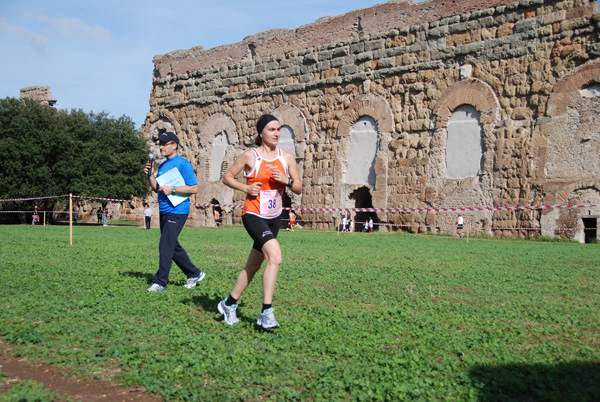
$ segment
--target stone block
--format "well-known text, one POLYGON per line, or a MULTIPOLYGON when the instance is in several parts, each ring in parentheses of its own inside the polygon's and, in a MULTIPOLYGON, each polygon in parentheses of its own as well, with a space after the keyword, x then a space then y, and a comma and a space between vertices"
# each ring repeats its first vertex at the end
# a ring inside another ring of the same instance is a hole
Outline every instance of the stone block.
POLYGON ((381 39, 376 40, 370 41, 365 43, 364 48, 365 51, 377 51, 375 50, 385 49, 385 40, 381 39))
POLYGON ((392 68, 396 66, 396 60, 397 59, 389 57, 391 58, 384 58, 379 60, 377 68, 380 69, 392 68))
POLYGON ((350 53, 353 54, 357 54, 364 53, 365 51, 365 47, 364 42, 361 42, 353 44, 350 47, 350 53))

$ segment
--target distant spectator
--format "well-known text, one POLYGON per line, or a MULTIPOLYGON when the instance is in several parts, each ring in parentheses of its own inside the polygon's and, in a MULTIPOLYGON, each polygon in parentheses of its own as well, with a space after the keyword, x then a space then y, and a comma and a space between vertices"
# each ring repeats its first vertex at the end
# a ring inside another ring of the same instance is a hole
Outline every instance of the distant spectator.
POLYGON ((103 216, 103 212, 101 207, 99 207, 97 211, 97 223, 99 226, 102 222, 103 216))
POLYGON ((144 210, 145 220, 146 229, 148 230, 151 229, 151 221, 153 213, 153 212, 149 205, 146 205, 146 209, 144 210))
POLYGON ((464 220, 462 215, 460 214, 458 215, 457 224, 457 232, 456 232, 461 240, 462 240, 463 236, 462 232, 464 224, 464 220))
POLYGON ((108 210, 106 206, 104 206, 103 213, 103 226, 107 226, 108 216, 108 210))
POLYGON ((290 210, 289 217, 289 223, 290 229, 293 233, 294 230, 294 226, 296 221, 296 216, 292 210, 290 210))
POLYGON ((34 211, 32 215, 32 226, 35 226, 35 223, 40 221, 39 212, 38 214, 38 209, 37 204, 34 208, 34 211))
POLYGON ((370 217, 368 223, 368 232, 371 233, 373 232, 373 221, 372 217, 370 217))
POLYGON ((216 227, 219 227, 222 221, 221 218, 221 216, 218 210, 215 209, 214 212, 214 219, 216 227))

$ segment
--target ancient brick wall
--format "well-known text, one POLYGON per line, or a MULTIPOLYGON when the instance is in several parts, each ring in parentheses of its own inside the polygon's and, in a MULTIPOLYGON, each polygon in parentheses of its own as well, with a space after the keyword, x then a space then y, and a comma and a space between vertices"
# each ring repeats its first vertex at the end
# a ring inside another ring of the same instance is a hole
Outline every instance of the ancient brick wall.
POLYGON ((22 99, 26 98, 34 100, 47 105, 52 106, 58 101, 52 97, 51 92, 51 87, 47 86, 32 86, 30 87, 22 88, 20 91, 20 98, 22 99))
MULTIPOLYGON (((142 131, 149 138, 166 129, 177 131, 182 139, 182 154, 193 162, 202 188, 193 201, 203 203, 241 204, 244 196, 211 179, 215 168, 224 171, 241 151, 253 145, 256 119, 265 112, 274 113, 295 136, 295 151, 303 179, 304 194, 292 197, 291 206, 349 208, 371 204, 376 208, 502 207, 507 206, 551 205, 585 194, 585 200, 600 201, 599 126, 588 121, 600 111, 600 97, 586 89, 600 82, 600 44, 598 38, 600 18, 596 0, 491 0, 465 1, 431 0, 421 3, 413 1, 395 1, 321 20, 294 30, 274 30, 246 38, 243 42, 207 50, 198 48, 156 56, 150 111, 142 131), (479 124, 481 139, 480 172, 470 177, 449 178, 447 172, 447 142, 451 125, 460 132, 461 124, 479 124), (373 119, 377 132, 376 154, 373 161, 374 183, 350 183, 346 177, 356 126, 366 118, 373 119), (213 166, 212 144, 219 135, 227 137, 225 157, 221 166, 213 166), (473 109, 465 114, 470 121, 456 123, 457 112, 467 105, 473 109), (572 161, 562 165, 555 150, 569 150, 572 161), (574 127, 581 131, 581 139, 569 136, 574 127)), ((483 211, 465 214, 466 223, 481 229, 545 226, 546 235, 560 222, 560 211, 483 211)), ((425 212, 421 213, 377 213, 376 221, 405 224, 454 225, 456 214, 425 212)), ((302 212, 303 219, 319 221, 340 217, 331 213, 302 212)), ((528 231, 494 231, 511 237, 528 231)), ((599 208, 585 214, 600 214, 599 208)))

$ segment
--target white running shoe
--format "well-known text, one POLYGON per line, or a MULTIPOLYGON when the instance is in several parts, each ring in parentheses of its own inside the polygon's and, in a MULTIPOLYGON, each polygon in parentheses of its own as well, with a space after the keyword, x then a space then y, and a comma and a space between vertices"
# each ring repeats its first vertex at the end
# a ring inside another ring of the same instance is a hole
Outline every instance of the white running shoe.
POLYGON ((189 278, 188 279, 185 285, 183 285, 185 288, 190 289, 196 286, 198 282, 202 281, 204 279, 205 275, 206 274, 202 271, 201 270, 199 274, 197 277, 193 277, 189 278))
POLYGON ((231 326, 240 322, 236 315, 237 304, 230 306, 225 305, 226 298, 218 303, 218 311, 224 316, 224 320, 227 324, 231 326))
POLYGON ((147 292, 158 292, 163 291, 167 288, 164 286, 160 285, 156 283, 155 282, 152 286, 147 289, 147 292))
POLYGON ((280 327, 280 325, 276 320, 274 316, 274 308, 271 307, 260 314, 258 319, 257 321, 257 325, 258 325, 265 329, 269 329, 276 328, 280 327))

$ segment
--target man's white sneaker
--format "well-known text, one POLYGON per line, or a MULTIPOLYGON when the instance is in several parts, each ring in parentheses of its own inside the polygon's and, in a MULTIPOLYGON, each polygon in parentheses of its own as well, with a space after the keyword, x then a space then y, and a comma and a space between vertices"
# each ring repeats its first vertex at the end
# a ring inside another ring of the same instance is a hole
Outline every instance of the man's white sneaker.
POLYGON ((205 275, 206 274, 202 271, 200 271, 199 275, 196 277, 189 278, 184 286, 185 288, 190 289, 196 286, 198 282, 202 281, 204 279, 205 275))
POLYGON ((147 292, 158 292, 163 291, 167 288, 163 286, 155 283, 152 286, 147 289, 147 292))

